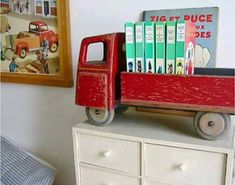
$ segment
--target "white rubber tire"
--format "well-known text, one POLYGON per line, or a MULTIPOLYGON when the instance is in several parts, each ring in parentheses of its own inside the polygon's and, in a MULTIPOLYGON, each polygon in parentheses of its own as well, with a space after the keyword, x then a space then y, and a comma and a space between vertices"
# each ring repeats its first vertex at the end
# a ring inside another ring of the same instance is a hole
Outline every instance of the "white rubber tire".
POLYGON ((96 109, 88 107, 86 107, 86 114, 89 120, 93 125, 102 126, 108 125, 108 124, 112 122, 113 119, 115 114, 114 110, 111 110, 109 111, 105 109, 96 109))
POLYGON ((221 113, 203 112, 199 112, 195 115, 194 120, 194 125, 195 129, 200 136, 205 139, 210 140, 216 140, 220 138, 226 134, 229 129, 231 122, 230 116, 227 114, 221 113))

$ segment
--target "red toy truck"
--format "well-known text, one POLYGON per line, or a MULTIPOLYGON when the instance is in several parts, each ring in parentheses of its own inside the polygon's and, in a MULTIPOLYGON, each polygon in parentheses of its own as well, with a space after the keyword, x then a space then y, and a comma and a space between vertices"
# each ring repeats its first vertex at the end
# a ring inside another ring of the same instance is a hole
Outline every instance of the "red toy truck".
MULTIPOLYGON (((148 107, 166 109, 171 109, 193 111, 195 112, 194 121, 194 125, 197 132, 205 139, 213 140, 222 136, 229 129, 230 121, 231 123, 229 114, 234 114, 234 109, 235 105, 234 96, 235 83, 234 78, 234 70, 232 70, 232 76, 204 75, 206 74, 196 75, 180 75, 158 74, 136 73, 129 73, 125 72, 126 68, 125 53, 123 49, 124 41, 124 33, 114 33, 111 34, 96 36, 83 39, 81 45, 77 75, 76 100, 76 104, 86 107, 86 113, 90 122, 99 126, 108 124, 113 120, 115 111, 124 105, 133 106, 148 107), (103 61, 87 61, 87 56, 88 46, 92 43, 104 43, 104 57, 103 61)), ((211 69, 211 72, 220 71, 217 69, 211 69)), ((198 70, 203 73, 203 70, 198 70)))
MULTIPOLYGON (((49 30, 47 24, 41 21, 33 21, 29 23, 29 26, 28 31, 24 31, 17 34, 13 36, 14 40, 13 41, 14 48, 13 48, 16 54, 21 58, 25 58, 27 54, 31 51, 33 51, 40 50, 43 46, 43 42, 45 38, 49 43, 49 50, 53 53, 57 51, 58 47, 58 34, 55 33, 51 30, 49 30)), ((6 40, 8 40, 7 45, 8 48, 10 46, 9 39, 6 40)))

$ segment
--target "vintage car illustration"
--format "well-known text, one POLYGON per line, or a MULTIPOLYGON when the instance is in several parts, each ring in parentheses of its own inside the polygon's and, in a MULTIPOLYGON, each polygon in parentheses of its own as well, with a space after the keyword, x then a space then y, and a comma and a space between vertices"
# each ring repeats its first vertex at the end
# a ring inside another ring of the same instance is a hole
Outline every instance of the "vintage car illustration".
POLYGON ((10 48, 21 58, 25 58, 29 52, 34 51, 40 50, 44 47, 48 47, 49 50, 53 53, 57 51, 58 47, 58 34, 51 30, 49 30, 47 24, 41 21, 33 21, 29 23, 29 26, 28 31, 24 31, 17 33, 19 34, 7 35, 6 38, 6 48, 10 48))

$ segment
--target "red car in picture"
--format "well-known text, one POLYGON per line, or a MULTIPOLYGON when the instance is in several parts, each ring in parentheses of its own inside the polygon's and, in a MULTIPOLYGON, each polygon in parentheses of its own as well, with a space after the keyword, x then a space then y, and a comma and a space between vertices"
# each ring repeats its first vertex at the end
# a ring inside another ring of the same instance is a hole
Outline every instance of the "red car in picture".
MULTIPOLYGON (((20 58, 25 58, 28 52, 34 51, 42 49, 43 45, 43 41, 46 40, 49 42, 49 50, 53 53, 57 51, 59 43, 58 42, 58 34, 57 34, 53 31, 48 29, 48 25, 44 22, 40 21, 33 21, 29 23, 28 31, 23 31, 18 34, 14 35, 13 36, 13 49, 15 52, 15 54, 19 55, 20 58)), ((7 39, 7 48, 11 47, 10 39, 11 38, 7 39)))

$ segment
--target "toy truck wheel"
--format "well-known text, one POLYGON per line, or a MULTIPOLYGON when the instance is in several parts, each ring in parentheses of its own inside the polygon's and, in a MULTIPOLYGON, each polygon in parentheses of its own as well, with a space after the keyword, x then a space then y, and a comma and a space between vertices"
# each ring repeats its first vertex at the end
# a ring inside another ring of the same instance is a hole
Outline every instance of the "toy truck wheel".
POLYGON ((51 44, 50 49, 51 52, 54 53, 57 51, 58 47, 58 43, 55 42, 51 44))
POLYGON ((19 54, 20 59, 21 58, 25 58, 27 54, 27 52, 26 48, 25 48, 21 49, 21 50, 19 54))
POLYGON ((95 125, 99 126, 103 126, 107 125, 112 122, 112 121, 114 117, 114 110, 111 110, 109 111, 105 109, 96 109, 88 107, 86 107, 86 114, 90 122, 95 125))
POLYGON ((195 129, 200 136, 205 139, 210 140, 216 140, 223 136, 229 129, 231 122, 230 116, 227 114, 219 113, 203 112, 199 112, 195 115, 194 120, 194 125, 195 129))

